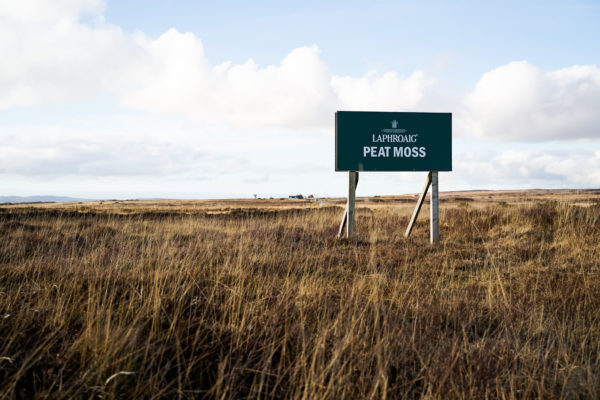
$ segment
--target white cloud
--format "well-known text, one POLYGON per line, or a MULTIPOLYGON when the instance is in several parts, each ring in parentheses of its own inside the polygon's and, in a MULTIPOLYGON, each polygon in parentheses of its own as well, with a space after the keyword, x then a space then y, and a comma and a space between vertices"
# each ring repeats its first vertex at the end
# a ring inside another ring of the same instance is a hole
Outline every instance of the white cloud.
POLYGON ((293 50, 276 65, 261 67, 252 60, 242 64, 213 64, 206 57, 201 40, 192 33, 181 33, 172 28, 154 40, 141 33, 126 34, 118 27, 104 22, 102 17, 103 1, 97 0, 48 2, 43 0, 29 0, 25 2, 1 1, 0 53, 6 56, 0 67, 0 109, 38 104, 73 102, 92 99, 105 94, 113 95, 121 106, 149 112, 182 115, 207 123, 249 127, 277 126, 282 127, 330 126, 335 109, 411 110, 418 105, 432 81, 420 70, 405 79, 392 72, 378 74, 371 72, 362 77, 339 77, 332 74, 320 58, 317 46, 301 47, 293 50), (94 25, 80 22, 81 13, 93 13, 96 18, 94 25))
POLYGON ((283 59, 279 65, 261 68, 251 60, 243 64, 233 65, 226 63, 212 66, 205 57, 201 41, 191 33, 182 34, 173 29, 154 40, 138 36, 138 43, 144 50, 144 57, 139 60, 138 72, 129 83, 117 91, 123 106, 146 111, 182 114, 203 122, 241 126, 295 126, 318 125, 331 117, 335 102, 329 83, 330 77, 328 70, 319 57, 317 46, 297 48, 283 59))
POLYGON ((431 80, 419 71, 405 79, 390 71, 381 75, 371 72, 361 78, 339 77, 331 74, 327 67, 320 58, 318 47, 313 45, 295 49, 283 58, 279 65, 273 65, 261 68, 252 59, 243 64, 224 63, 213 66, 206 58, 201 40, 191 33, 181 33, 172 29, 154 40, 138 35, 137 43, 143 50, 143 54, 129 84, 121 86, 117 91, 122 105, 139 110, 175 114, 184 114, 191 118, 214 124, 225 124, 240 127, 255 127, 276 126, 283 127, 330 126, 333 114, 337 109, 357 109, 404 110, 413 109, 423 97, 423 92, 431 85, 431 80))
POLYGON ((0 53, 4 56, 0 68, 0 110, 18 106, 78 101, 91 99, 116 84, 128 64, 130 56, 135 53, 131 43, 126 36, 118 27, 103 23, 99 13, 102 9, 103 3, 97 0, 77 1, 72 0, 50 1, 41 0, 11 1, 7 0, 0 3, 0 53), (79 16, 86 12, 95 14, 98 24, 91 26, 77 22, 79 16))
POLYGON ((332 77, 332 86, 338 96, 341 108, 345 110, 364 110, 397 111, 410 110, 415 108, 423 98, 425 90, 433 85, 433 79, 427 76, 421 71, 417 71, 404 80, 394 72, 389 72, 379 75, 372 72, 358 78, 350 77, 332 77))
POLYGON ((559 150, 553 148, 539 151, 525 150, 506 150, 491 154, 476 154, 472 152, 463 153, 459 157, 455 157, 453 173, 449 176, 456 183, 463 181, 466 187, 491 188, 535 188, 546 187, 555 188, 594 187, 600 185, 600 155, 600 151, 585 150, 569 148, 559 150))
POLYGON ((513 62, 484 74, 471 93, 467 95, 463 109, 459 116, 460 127, 480 137, 495 140, 537 141, 553 139, 560 140, 569 140, 581 138, 600 138, 600 69, 595 66, 573 66, 552 72, 546 73, 526 62, 513 62))
MULTIPOLYGON (((207 149, 200 139, 194 139, 194 132, 176 128, 172 126, 170 131, 163 126, 144 125, 138 121, 137 125, 140 132, 132 133, 128 127, 120 128, 113 126, 86 131, 85 124, 76 123, 69 127, 62 125, 32 125, 22 124, 19 128, 1 125, 0 142, 0 175, 36 176, 54 178, 61 176, 78 176, 82 177, 99 176, 152 176, 158 179, 166 177, 230 173, 238 173, 246 160, 236 155, 207 149)), ((126 119, 120 119, 125 124, 131 126, 133 122, 126 119)))

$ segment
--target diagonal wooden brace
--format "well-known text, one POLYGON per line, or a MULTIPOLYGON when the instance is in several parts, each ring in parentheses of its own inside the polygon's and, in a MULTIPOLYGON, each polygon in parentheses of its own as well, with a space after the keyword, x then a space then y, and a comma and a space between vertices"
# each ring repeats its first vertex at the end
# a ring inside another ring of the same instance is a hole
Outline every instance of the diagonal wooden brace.
POLYGON ((414 210, 407 228, 405 233, 405 237, 409 236, 411 232, 418 215, 423 203, 429 188, 432 182, 432 174, 433 173, 429 172, 426 179, 426 182, 421 193, 416 206, 414 210))

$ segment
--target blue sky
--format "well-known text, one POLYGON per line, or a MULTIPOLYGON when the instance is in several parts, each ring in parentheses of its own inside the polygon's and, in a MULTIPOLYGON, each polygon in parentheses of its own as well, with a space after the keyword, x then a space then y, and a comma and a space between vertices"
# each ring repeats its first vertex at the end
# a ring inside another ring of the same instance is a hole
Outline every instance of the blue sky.
MULTIPOLYGON (((454 171, 440 175, 441 190, 496 188, 579 188, 600 186, 600 40, 600 1, 460 2, 375 2, 177 1, 25 0, 18 2, 0 1, 0 49, 7 59, 0 67, 0 195, 50 194, 100 198, 172 197, 182 198, 276 196, 299 193, 329 196, 345 194, 345 175, 333 171, 333 113, 338 109, 453 112, 454 171)), ((358 195, 417 192, 424 173, 368 173, 361 180, 358 195)))
POLYGON ((153 2, 135 1, 108 2, 105 18, 131 32, 137 29, 156 37, 173 26, 184 32, 193 32, 205 42, 207 58, 243 62, 250 58, 262 65, 276 64, 293 48, 315 44, 321 49, 323 61, 340 75, 359 75, 370 69, 393 70, 406 75, 417 69, 448 69, 461 84, 471 84, 482 73, 510 61, 526 60, 545 70, 552 70, 575 64, 599 63, 600 45, 597 39, 600 3, 589 1, 510 1, 496 2, 474 1, 414 1, 329 1, 284 2, 278 1, 247 2, 241 1, 207 2, 162 0, 153 2))

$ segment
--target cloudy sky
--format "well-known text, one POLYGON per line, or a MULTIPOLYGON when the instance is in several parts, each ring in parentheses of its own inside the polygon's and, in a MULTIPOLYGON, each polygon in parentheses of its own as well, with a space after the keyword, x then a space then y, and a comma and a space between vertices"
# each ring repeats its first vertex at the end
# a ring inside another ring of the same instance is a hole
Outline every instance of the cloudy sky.
MULTIPOLYGON (((453 171, 440 174, 440 190, 523 188, 587 188, 600 186, 600 1, 576 1, 302 1, 82 0, 0 0, 0 195, 61 195, 95 198, 187 198, 276 196, 300 193, 322 196, 345 195, 347 175, 334 172, 334 114, 336 110, 432 111, 453 112, 453 171)), ((362 173, 357 195, 412 193, 420 189, 426 173, 362 173)))

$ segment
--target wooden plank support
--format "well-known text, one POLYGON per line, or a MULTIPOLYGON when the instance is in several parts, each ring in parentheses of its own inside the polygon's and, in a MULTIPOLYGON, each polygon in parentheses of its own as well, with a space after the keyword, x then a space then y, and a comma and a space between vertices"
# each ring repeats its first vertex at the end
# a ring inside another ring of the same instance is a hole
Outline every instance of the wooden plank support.
POLYGON ((347 217, 347 213, 348 209, 346 204, 346 206, 341 223, 339 228, 337 237, 340 238, 341 238, 344 232, 344 229, 346 225, 347 217))
POLYGON ((438 183, 438 173, 439 172, 435 171, 430 172, 431 176, 431 185, 430 208, 430 243, 437 243, 439 240, 439 206, 438 183))
MULTIPOLYGON (((432 182, 432 172, 429 172, 426 179, 426 182, 421 193, 416 206, 414 210, 407 228, 405 233, 405 237, 409 237, 413 227, 423 203, 429 188, 432 182)), ((437 171, 436 173, 436 180, 437 178, 437 171)))
POLYGON ((355 225, 355 201, 356 189, 358 177, 358 172, 350 171, 349 174, 349 190, 348 194, 347 215, 347 223, 346 227, 347 229, 346 234, 349 239, 354 235, 355 225))
POLYGON ((346 228, 346 235, 349 239, 354 234, 355 226, 355 198, 356 188, 358 183, 359 177, 359 173, 356 171, 349 171, 349 190, 347 202, 343 217, 338 231, 338 238, 342 237, 344 232, 344 228, 346 228))

